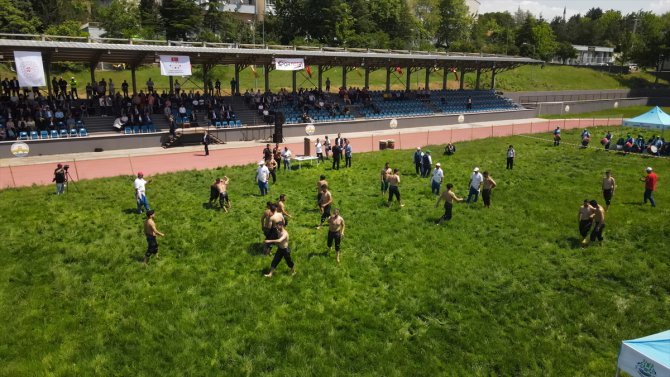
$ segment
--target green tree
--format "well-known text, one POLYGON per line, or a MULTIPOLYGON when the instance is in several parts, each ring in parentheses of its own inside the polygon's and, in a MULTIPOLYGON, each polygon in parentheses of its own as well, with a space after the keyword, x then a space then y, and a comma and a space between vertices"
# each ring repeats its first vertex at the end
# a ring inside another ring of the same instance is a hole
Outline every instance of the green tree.
POLYGON ((195 37, 199 31, 203 20, 203 15, 198 5, 192 0, 163 0, 160 9, 160 14, 165 30, 167 40, 175 40, 182 39, 187 40, 191 37, 195 37))
POLYGON ((72 21, 87 22, 91 16, 92 4, 92 0, 30 0, 35 15, 41 20, 41 24, 46 28, 52 25, 57 25, 67 21, 72 21))
POLYGON ((131 0, 112 0, 108 6, 102 6, 97 9, 98 17, 105 32, 104 36, 112 38, 130 38, 136 36, 140 30, 140 26, 138 14, 138 6, 136 2, 131 0))
POLYGON ((51 25, 45 30, 45 34, 51 35, 70 36, 76 36, 83 37, 88 36, 88 33, 80 29, 80 22, 71 20, 72 21, 66 21, 58 25, 51 25))
POLYGON ((141 33, 143 37, 151 39, 157 39, 163 35, 163 29, 160 17, 160 8, 156 0, 140 0, 139 5, 140 24, 142 29, 141 33))
POLYGON ((570 42, 559 42, 556 51, 556 56, 561 60, 563 64, 566 64, 567 60, 577 58, 577 51, 570 42))
POLYGON ((444 47, 448 50, 458 50, 468 43, 472 24, 472 17, 470 17, 468 8, 463 0, 440 0, 439 7, 440 22, 436 34, 436 38, 439 45, 444 47))
POLYGON ((32 15, 30 4, 26 1, 20 0, 0 0, 0 9, 3 9, 0 13, 0 32, 7 33, 22 33, 33 34, 38 32, 38 29, 41 24, 41 21, 32 15))

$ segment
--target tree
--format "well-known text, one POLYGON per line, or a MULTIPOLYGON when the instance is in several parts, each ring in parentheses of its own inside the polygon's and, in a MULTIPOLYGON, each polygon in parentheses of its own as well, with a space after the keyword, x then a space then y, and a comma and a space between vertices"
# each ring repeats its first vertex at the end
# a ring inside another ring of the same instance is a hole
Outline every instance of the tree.
POLYGON ((41 20, 41 24, 46 28, 52 25, 57 25, 67 21, 72 21, 87 22, 91 16, 92 4, 92 0, 30 0, 35 15, 41 20))
POLYGON ((104 37, 117 38, 130 38, 135 36, 139 33, 140 29, 139 17, 137 17, 139 10, 136 2, 129 0, 112 0, 108 6, 101 6, 97 11, 101 25, 105 30, 104 37))
POLYGON ((141 33, 143 37, 151 39, 156 39, 163 34, 163 29, 160 17, 160 8, 156 0, 140 0, 139 5, 140 24, 142 29, 141 33))
POLYGON ((436 38, 439 44, 449 50, 457 50, 468 42, 472 24, 472 19, 469 15, 469 9, 465 4, 464 0, 440 0, 439 7, 439 13, 441 17, 440 23, 437 30, 436 38))
POLYGON ((84 37, 88 35, 88 33, 80 29, 80 22, 70 20, 72 21, 66 21, 58 25, 51 25, 45 30, 45 34, 51 35, 68 36, 75 36, 84 37))
POLYGON ((22 0, 0 0, 0 9, 3 9, 0 13, 0 32, 7 33, 23 33, 32 34, 37 33, 38 29, 41 24, 40 20, 31 15, 30 4, 22 0))
POLYGON ((198 33, 203 20, 203 15, 197 4, 191 0, 163 0, 160 9, 160 14, 165 30, 167 40, 175 40, 182 39, 186 40, 194 36, 198 33))
POLYGON ((551 27, 545 22, 541 22, 533 27, 533 39, 536 50, 536 56, 545 61, 550 60, 555 56, 558 47, 551 27))
POLYGON ((577 50, 573 46, 573 45, 568 42, 562 42, 557 45, 556 55, 561 61, 564 65, 570 59, 577 59, 577 50))

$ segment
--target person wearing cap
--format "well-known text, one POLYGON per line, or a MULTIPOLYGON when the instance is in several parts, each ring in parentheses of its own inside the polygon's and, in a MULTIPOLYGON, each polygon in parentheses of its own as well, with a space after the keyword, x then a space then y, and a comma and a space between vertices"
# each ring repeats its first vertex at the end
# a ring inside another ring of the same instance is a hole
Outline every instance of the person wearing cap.
POLYGON ((270 173, 264 161, 260 161, 258 164, 258 167, 256 171, 256 178, 255 178, 259 188, 261 196, 267 195, 268 191, 268 181, 270 173))
POLYGON ((591 232, 590 241, 593 242, 597 239, 598 241, 602 242, 603 238, 602 234, 604 230, 605 226, 605 211, 602 206, 599 205, 596 200, 591 200, 589 203, 594 210, 594 215, 593 219, 594 223, 594 226, 591 232))
POLYGON ((144 175, 142 172, 138 172, 137 177, 134 182, 135 196, 136 201, 137 205, 137 209, 138 213, 142 213, 144 208, 147 212, 151 210, 147 199, 145 190, 146 184, 151 182, 144 180, 144 175))
POLYGON ((482 193, 482 197, 485 208, 490 208, 491 199, 491 193, 493 189, 497 186, 496 183, 486 170, 483 174, 482 193))
POLYGON ((54 171, 54 177, 52 181, 56 183, 56 195, 64 194, 63 193, 66 180, 66 173, 62 164, 58 162, 57 167, 54 171))
POLYGON ((475 167, 471 176, 469 184, 469 191, 466 203, 477 202, 479 194, 480 187, 483 181, 483 175, 479 172, 479 168, 475 167))
POLYGON ((511 170, 513 169, 514 160, 515 156, 515 151, 513 147, 513 145, 509 145, 507 152, 506 169, 511 170))
POLYGON ((588 199, 584 199, 583 204, 578 211, 578 217, 579 231, 582 238, 581 244, 585 246, 588 242, 588 235, 590 230, 593 223, 593 219, 595 214, 595 208, 591 207, 588 199))
POLYGON ((432 166, 432 162, 431 151, 427 149, 423 155, 422 160, 421 177, 426 178, 427 178, 429 173, 432 166))
POLYGON ((452 218, 452 214, 453 202, 462 202, 464 198, 459 198, 452 190, 453 188, 453 184, 449 183, 446 186, 447 190, 445 191, 439 196, 435 205, 436 209, 441 201, 444 200, 444 206, 445 212, 443 216, 439 220, 435 225, 441 225, 444 221, 448 221, 452 218))
POLYGON ((440 187, 442 182, 444 178, 444 173, 442 169, 441 170, 441 165, 439 162, 435 164, 435 169, 433 170, 431 182, 431 192, 435 194, 435 195, 439 195, 440 193, 440 187))
POLYGON ((156 236, 164 236, 164 234, 157 230, 156 225, 154 220, 155 216, 155 211, 151 210, 147 210, 147 218, 144 224, 144 230, 148 245, 143 262, 146 266, 149 260, 152 255, 156 255, 157 259, 159 250, 156 236))
POLYGON ((421 171, 423 152, 422 152, 420 147, 416 147, 416 150, 413 156, 413 160, 415 165, 416 173, 417 175, 421 175, 421 171))
POLYGON ((611 200, 615 191, 616 187, 616 183, 614 178, 611 174, 611 170, 607 170, 603 179, 602 184, 603 196, 605 200, 606 205, 606 209, 609 209, 610 203, 611 205, 611 200))
POLYGON ((658 178, 656 174, 653 171, 652 167, 647 167, 646 170, 647 175, 640 180, 645 182, 644 201, 644 205, 649 201, 652 207, 656 207, 655 201, 653 197, 653 193, 656 189, 656 186, 658 178))

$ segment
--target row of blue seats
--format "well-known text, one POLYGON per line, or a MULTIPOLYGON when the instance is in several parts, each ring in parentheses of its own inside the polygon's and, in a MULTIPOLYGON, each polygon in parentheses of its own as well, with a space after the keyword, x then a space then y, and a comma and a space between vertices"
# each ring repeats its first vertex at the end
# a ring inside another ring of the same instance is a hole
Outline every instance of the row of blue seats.
POLYGON ((411 113, 389 112, 382 112, 378 114, 373 113, 369 113, 365 114, 365 118, 368 119, 392 118, 410 117, 415 116, 426 116, 435 114, 431 111, 418 111, 411 113))
POLYGON ((242 127, 242 123, 239 119, 235 121, 216 121, 212 122, 212 125, 217 128, 240 128, 242 127))
POLYGON ((152 133, 157 132, 153 123, 148 123, 150 124, 139 126, 128 126, 124 127, 124 134, 126 135, 144 133, 152 133))
POLYGON ((54 139, 72 137, 83 137, 88 136, 87 130, 85 128, 81 128, 77 129, 74 128, 70 130, 65 129, 57 130, 53 130, 49 131, 43 130, 38 133, 37 131, 30 131, 30 134, 26 131, 21 131, 19 134, 19 140, 29 140, 50 139, 54 139))

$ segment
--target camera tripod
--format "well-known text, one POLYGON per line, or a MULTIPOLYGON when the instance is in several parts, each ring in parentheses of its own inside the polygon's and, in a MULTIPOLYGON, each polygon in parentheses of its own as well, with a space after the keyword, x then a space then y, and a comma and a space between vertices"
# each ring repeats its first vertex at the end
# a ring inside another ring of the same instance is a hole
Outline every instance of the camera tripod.
POLYGON ((65 184, 66 192, 69 192, 69 188, 70 184, 69 185, 70 181, 77 192, 78 192, 78 188, 76 187, 74 178, 70 174, 68 169, 65 169, 65 180, 66 186, 65 184))

